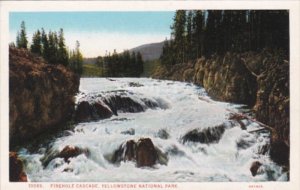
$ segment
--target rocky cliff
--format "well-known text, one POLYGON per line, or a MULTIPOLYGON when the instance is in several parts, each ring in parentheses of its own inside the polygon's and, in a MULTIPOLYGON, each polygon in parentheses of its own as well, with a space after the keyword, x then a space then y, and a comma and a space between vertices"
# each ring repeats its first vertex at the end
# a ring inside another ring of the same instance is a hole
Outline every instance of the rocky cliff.
POLYGON ((161 79, 167 79, 191 82, 204 87, 210 96, 218 100, 236 103, 246 104, 253 109, 257 119, 271 127, 272 135, 272 140, 270 154, 274 161, 283 165, 288 165, 289 161, 289 144, 290 140, 289 135, 289 63, 280 51, 265 50, 259 53, 249 52, 239 54, 235 53, 227 53, 221 56, 215 55, 208 59, 202 58, 195 61, 184 64, 178 64, 167 67, 163 66, 157 69, 153 77, 161 79))
POLYGON ((68 69, 61 65, 56 66, 47 64, 42 58, 34 55, 24 49, 9 48, 9 132, 10 144, 15 144, 26 140, 30 140, 39 134, 56 127, 69 119, 73 115, 75 102, 74 95, 78 92, 79 84, 79 77, 68 69))

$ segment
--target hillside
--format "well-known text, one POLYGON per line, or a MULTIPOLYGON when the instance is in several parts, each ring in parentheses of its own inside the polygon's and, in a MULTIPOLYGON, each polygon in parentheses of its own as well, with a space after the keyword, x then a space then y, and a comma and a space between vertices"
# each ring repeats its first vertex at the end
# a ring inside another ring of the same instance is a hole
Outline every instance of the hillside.
MULTIPOLYGON (((140 52, 142 56, 144 61, 152 61, 158 59, 160 56, 161 55, 164 42, 160 42, 156 43, 144 44, 136 47, 129 50, 131 52, 140 52)), ((84 64, 95 64, 97 58, 95 57, 91 57, 93 58, 84 58, 83 60, 84 64)))
POLYGON ((162 50, 164 42, 159 42, 157 43, 145 44, 131 49, 128 51, 133 52, 140 52, 142 55, 144 61, 151 61, 159 58, 162 52, 162 50))

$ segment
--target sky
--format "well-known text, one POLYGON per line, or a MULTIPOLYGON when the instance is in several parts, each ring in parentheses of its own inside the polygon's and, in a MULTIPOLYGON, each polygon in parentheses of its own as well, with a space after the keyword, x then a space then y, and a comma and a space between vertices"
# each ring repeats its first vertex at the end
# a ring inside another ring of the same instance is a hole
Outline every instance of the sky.
POLYGON ((100 55, 103 56, 107 52, 113 52, 115 48, 117 52, 121 52, 126 49, 130 49, 137 46, 149 43, 160 42, 170 37, 170 28, 174 14, 172 11, 157 11, 139 12, 135 11, 127 12, 106 12, 11 12, 9 16, 9 20, 10 42, 15 42, 17 33, 20 29, 21 22, 24 21, 25 23, 28 41, 32 42, 32 34, 39 29, 44 28, 46 32, 53 31, 59 31, 60 28, 63 28, 67 46, 72 50, 75 46, 76 39, 80 42, 80 48, 84 57, 95 57, 100 55))

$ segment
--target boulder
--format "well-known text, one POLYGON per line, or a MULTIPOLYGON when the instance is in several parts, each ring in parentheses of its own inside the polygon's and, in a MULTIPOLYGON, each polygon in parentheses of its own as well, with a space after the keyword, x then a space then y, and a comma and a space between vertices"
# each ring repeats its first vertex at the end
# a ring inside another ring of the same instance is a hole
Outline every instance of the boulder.
POLYGON ((128 161, 136 162, 136 166, 139 167, 151 167, 155 165, 157 163, 166 165, 168 161, 168 159, 167 155, 162 152, 159 148, 155 147, 150 138, 142 138, 137 141, 137 142, 133 140, 129 140, 119 146, 120 147, 111 154, 108 154, 104 156, 107 160, 114 164, 120 164, 121 161, 127 162, 128 161))
POLYGON ((24 168, 22 160, 19 158, 16 152, 10 152, 9 155, 9 180, 12 182, 27 182, 27 176, 25 172, 24 173, 24 168))
POLYGON ((130 140, 126 142, 125 149, 124 161, 132 161, 136 160, 136 146, 137 146, 135 142, 136 141, 130 140))
POLYGON ((67 145, 60 151, 53 149, 49 149, 44 156, 44 157, 41 158, 42 165, 45 167, 47 167, 50 162, 56 158, 63 158, 65 162, 69 162, 69 158, 77 157, 78 156, 82 154, 83 154, 88 157, 90 155, 90 151, 88 149, 84 148, 80 148, 76 146, 73 146, 67 145))
POLYGON ((250 169, 252 176, 256 176, 258 171, 258 170, 262 164, 258 161, 255 161, 251 164, 250 169))
POLYGON ((222 136, 225 131, 225 125, 222 124, 217 126, 205 128, 206 129, 195 129, 190 131, 185 134, 182 138, 183 143, 190 142, 197 142, 207 144, 214 143, 218 143, 222 136))
POLYGON ((121 161, 135 161, 136 159, 136 142, 133 140, 129 140, 127 141, 121 145, 120 145, 118 149, 113 152, 112 154, 108 154, 104 156, 110 162, 118 165, 121 161))
POLYGON ((277 140, 279 141, 271 142, 270 149, 270 156, 273 161, 280 165, 287 166, 287 167, 289 166, 290 152, 290 148, 285 142, 281 141, 277 140))
POLYGON ((64 161, 67 162, 69 161, 69 158, 76 157, 81 154, 86 154, 84 155, 89 156, 90 154, 88 149, 82 149, 78 147, 70 146, 69 145, 65 147, 64 148, 57 156, 57 157, 62 158, 64 158, 64 161))
POLYGON ((167 109, 167 103, 163 101, 165 100, 152 98, 147 98, 140 94, 135 94, 131 92, 124 90, 118 90, 114 91, 111 91, 103 93, 95 94, 92 93, 85 96, 80 99, 77 105, 75 116, 75 121, 80 122, 85 122, 108 118, 114 115, 118 116, 118 112, 123 112, 123 113, 127 112, 132 113, 142 112, 149 108, 152 109, 156 108, 167 109))
POLYGON ((145 111, 145 108, 139 103, 131 98, 131 97, 119 95, 115 94, 105 98, 104 100, 105 104, 107 104, 116 116, 118 111, 125 112, 134 113, 141 112, 145 111))
POLYGON ((136 153, 137 165, 139 167, 144 167, 146 166, 150 167, 154 165, 156 163, 157 159, 157 153, 153 144, 150 138, 142 138, 138 140, 137 145, 136 153))
POLYGON ((77 108, 75 114, 75 120, 78 122, 85 122, 97 120, 102 119, 110 118, 113 114, 113 113, 109 107, 102 102, 99 101, 97 102, 90 103, 86 101, 81 101, 77 106, 77 108))

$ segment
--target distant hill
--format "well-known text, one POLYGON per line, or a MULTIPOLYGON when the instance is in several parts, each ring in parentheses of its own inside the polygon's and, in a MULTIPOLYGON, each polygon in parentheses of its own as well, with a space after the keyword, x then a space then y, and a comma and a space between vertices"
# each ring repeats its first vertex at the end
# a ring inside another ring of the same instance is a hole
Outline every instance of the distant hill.
POLYGON ((131 49, 128 51, 133 52, 140 52, 142 56, 144 61, 151 61, 159 58, 162 52, 162 48, 163 48, 164 41, 162 42, 147 44, 145 44, 131 49))
MULTIPOLYGON (((138 46, 129 50, 131 52, 140 52, 144 61, 151 61, 155 60, 159 58, 162 52, 162 48, 163 48, 164 41, 162 41, 162 42, 146 44, 138 46)), ((96 57, 92 58, 84 58, 83 61, 84 64, 95 64, 97 59, 96 57)))
POLYGON ((94 58, 83 58, 83 64, 95 64, 97 60, 97 57, 92 57, 94 58))

